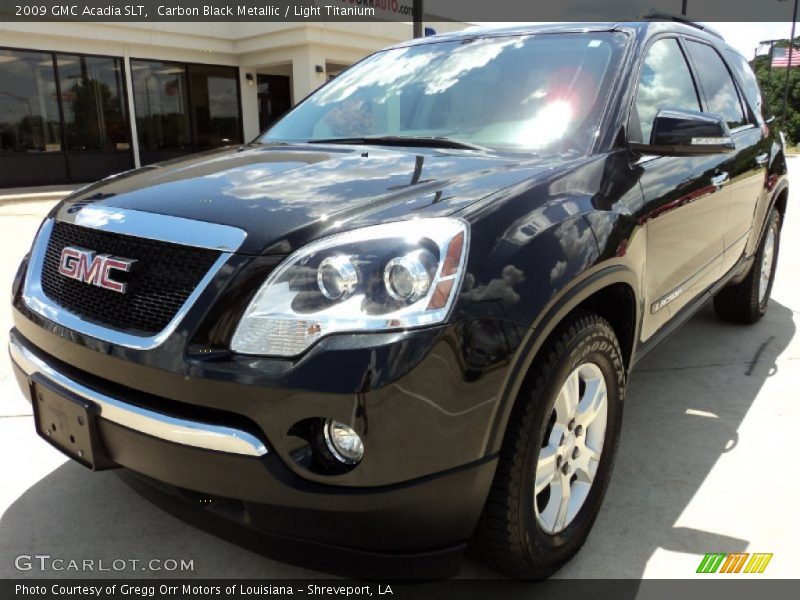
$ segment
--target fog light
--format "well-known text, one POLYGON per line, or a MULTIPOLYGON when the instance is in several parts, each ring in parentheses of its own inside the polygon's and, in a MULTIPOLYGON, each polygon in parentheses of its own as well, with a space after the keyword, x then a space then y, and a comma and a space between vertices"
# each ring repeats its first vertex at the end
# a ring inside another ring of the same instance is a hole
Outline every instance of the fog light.
POLYGON ((357 432, 350 427, 338 421, 331 419, 327 419, 323 429, 326 446, 336 460, 347 465, 355 465, 362 459, 364 452, 363 442, 357 432))
POLYGON ((324 296, 332 300, 344 299, 351 294, 358 284, 358 274, 349 257, 340 255, 326 258, 320 265, 317 274, 317 282, 320 290, 324 296))

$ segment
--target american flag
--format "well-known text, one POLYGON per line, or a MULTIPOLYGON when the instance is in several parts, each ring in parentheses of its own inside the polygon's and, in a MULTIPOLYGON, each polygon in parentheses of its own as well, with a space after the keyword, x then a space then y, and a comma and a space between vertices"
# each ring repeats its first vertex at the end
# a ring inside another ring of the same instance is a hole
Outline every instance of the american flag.
POLYGON ((177 78, 166 82, 164 88, 165 86, 165 92, 167 96, 175 96, 179 95, 179 83, 177 78))
POLYGON ((792 51, 791 61, 791 65, 789 65, 789 48, 776 48, 773 49, 772 60, 772 67, 785 68, 790 66, 792 67, 796 67, 800 66, 800 49, 796 48, 792 51))

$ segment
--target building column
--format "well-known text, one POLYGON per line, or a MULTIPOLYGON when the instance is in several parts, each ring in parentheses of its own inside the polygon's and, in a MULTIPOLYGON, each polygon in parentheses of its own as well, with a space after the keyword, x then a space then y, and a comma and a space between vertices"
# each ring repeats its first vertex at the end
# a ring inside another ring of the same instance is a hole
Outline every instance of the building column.
POLYGON ((258 111, 259 111, 257 91, 257 76, 256 69, 249 67, 240 67, 241 113, 243 125, 244 142, 247 143, 255 139, 260 134, 259 117, 258 111), (253 78, 252 83, 247 80, 246 76, 249 72, 253 78))
POLYGON ((123 65, 124 72, 127 91, 127 109, 129 114, 131 147, 133 154, 135 168, 140 168, 141 164, 138 140, 138 132, 136 118, 134 96, 132 81, 132 73, 130 61, 129 49, 127 45, 125 47, 123 65))
POLYGON ((312 45, 307 45, 309 46, 297 48, 292 63, 292 102, 294 106, 319 87, 326 81, 325 66, 325 56, 323 51, 312 45), (316 66, 321 66, 323 70, 321 73, 316 71, 316 66))

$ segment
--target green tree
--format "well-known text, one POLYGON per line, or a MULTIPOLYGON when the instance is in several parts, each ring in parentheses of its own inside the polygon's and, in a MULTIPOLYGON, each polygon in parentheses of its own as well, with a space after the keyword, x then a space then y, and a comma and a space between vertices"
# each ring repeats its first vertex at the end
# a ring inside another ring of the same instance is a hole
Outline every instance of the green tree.
MULTIPOLYGON (((777 118, 776 124, 781 127, 789 142, 793 145, 800 143, 800 67, 789 68, 789 91, 786 114, 786 122, 781 125, 780 121, 782 110, 787 68, 770 68, 771 56, 763 55, 755 58, 753 62, 753 67, 761 87, 764 98, 766 116, 773 115, 777 118)), ((794 39, 794 47, 793 54, 800 56, 800 37, 794 39)), ((775 43, 775 48, 788 48, 789 39, 775 43)))

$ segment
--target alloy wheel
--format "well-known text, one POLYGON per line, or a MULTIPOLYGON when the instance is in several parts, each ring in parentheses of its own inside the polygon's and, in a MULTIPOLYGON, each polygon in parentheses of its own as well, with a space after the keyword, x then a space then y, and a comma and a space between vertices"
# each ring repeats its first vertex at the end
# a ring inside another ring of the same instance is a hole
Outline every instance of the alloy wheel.
POLYGON ((584 363, 573 370, 566 379, 557 396, 543 443, 537 458, 534 489, 534 509, 539 526, 550 535, 559 533, 570 525, 584 504, 593 483, 602 453, 606 430, 608 406, 606 381, 600 368, 593 363, 584 363))

